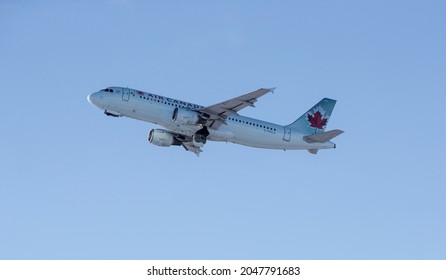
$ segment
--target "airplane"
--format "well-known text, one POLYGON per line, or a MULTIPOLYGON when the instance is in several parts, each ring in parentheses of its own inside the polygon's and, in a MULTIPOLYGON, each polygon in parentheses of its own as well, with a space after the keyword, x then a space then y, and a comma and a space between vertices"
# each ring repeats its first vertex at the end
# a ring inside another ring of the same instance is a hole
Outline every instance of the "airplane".
POLYGON ((103 110, 105 115, 113 117, 127 117, 160 125, 166 129, 151 129, 148 134, 148 142, 161 147, 182 146, 185 150, 193 152, 198 156, 207 140, 233 143, 253 147, 269 149, 292 150, 307 150, 314 155, 321 149, 336 148, 336 144, 329 141, 344 132, 338 129, 324 132, 337 100, 324 98, 291 124, 284 126, 260 120, 239 115, 239 111, 249 106, 254 107, 254 103, 265 94, 274 92, 275 88, 261 88, 257 90, 226 101, 209 106, 202 106, 191 103, 138 90, 122 87, 109 87, 93 93, 86 98, 89 102, 103 110))

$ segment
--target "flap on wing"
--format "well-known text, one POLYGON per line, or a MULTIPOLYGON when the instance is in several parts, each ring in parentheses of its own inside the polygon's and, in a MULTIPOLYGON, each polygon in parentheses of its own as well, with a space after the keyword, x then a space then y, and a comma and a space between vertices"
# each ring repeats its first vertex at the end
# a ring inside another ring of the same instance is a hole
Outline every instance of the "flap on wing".
POLYGON ((200 152, 201 152, 203 151, 199 148, 194 146, 192 142, 183 142, 181 145, 188 151, 190 151, 194 153, 198 156, 199 156, 200 152))
POLYGON ((254 107, 254 103, 258 100, 258 98, 266 94, 266 93, 273 92, 274 88, 268 89, 262 88, 255 91, 217 104, 200 109, 199 112, 209 115, 208 121, 210 122, 206 125, 213 128, 218 128, 221 124, 225 122, 226 117, 232 115, 237 114, 237 112, 249 106, 254 107))
POLYGON ((344 131, 336 129, 334 130, 333 130, 317 134, 306 136, 305 135, 303 139, 308 143, 314 143, 316 142, 320 143, 324 143, 331 140, 332 139, 343 133, 344 131))

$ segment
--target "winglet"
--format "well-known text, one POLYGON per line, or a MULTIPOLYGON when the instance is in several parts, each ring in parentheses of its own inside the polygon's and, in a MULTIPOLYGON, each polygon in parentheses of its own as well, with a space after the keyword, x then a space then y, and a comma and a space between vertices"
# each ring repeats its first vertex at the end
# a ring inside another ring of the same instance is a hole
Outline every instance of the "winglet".
POLYGON ((269 88, 270 92, 274 94, 274 93, 276 89, 276 87, 272 87, 274 88, 269 88))

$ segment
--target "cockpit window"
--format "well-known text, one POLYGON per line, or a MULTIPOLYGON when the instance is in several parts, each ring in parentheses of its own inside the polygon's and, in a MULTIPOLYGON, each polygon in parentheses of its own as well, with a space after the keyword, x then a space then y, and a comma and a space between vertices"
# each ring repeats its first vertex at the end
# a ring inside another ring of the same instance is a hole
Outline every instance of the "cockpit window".
POLYGON ((109 88, 107 88, 100 91, 110 92, 113 92, 113 89, 109 88))

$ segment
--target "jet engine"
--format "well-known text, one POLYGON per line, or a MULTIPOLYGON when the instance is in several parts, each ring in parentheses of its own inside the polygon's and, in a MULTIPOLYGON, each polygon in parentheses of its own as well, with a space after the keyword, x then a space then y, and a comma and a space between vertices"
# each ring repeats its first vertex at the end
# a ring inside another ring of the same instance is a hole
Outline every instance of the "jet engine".
POLYGON ((206 121, 202 118, 200 116, 197 112, 189 110, 184 108, 176 107, 173 112, 172 119, 174 122, 180 125, 189 125, 204 124, 206 121))
POLYGON ((203 147, 206 142, 208 135, 209 137, 209 132, 207 128, 208 127, 205 127, 195 133, 192 138, 192 142, 194 146, 199 148, 203 147))
POLYGON ((148 141, 152 144, 159 146, 166 147, 170 147, 168 146, 174 145, 178 146, 182 143, 176 139, 174 135, 167 131, 160 129, 151 129, 149 133, 148 141))

